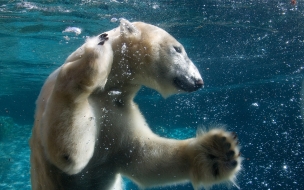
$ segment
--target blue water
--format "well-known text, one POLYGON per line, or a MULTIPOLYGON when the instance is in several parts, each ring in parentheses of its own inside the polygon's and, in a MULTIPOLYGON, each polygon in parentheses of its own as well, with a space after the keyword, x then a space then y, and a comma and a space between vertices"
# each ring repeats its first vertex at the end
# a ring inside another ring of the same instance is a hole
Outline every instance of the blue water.
MULTIPOLYGON (((288 0, 149 0, 59 1, 40 1, 0 1, 0 189, 30 189, 29 158, 30 151, 28 145, 35 107, 35 100, 46 77, 56 68, 62 64, 68 55, 84 42, 85 37, 95 35, 118 26, 118 22, 111 22, 112 18, 126 18, 132 21, 144 21, 161 27, 169 32, 185 46, 189 56, 198 67, 205 81, 205 88, 190 94, 173 96, 165 100, 156 92, 146 88, 141 90, 136 99, 149 124, 155 132, 163 136, 182 139, 194 136, 197 128, 203 126, 207 127, 215 123, 227 124, 227 129, 237 133, 242 147, 241 151, 244 158, 243 169, 238 178, 238 183, 241 189, 263 189, 268 190, 293 189, 304 189, 304 136, 301 112, 302 107, 300 92, 304 75, 304 2, 299 0, 295 6, 288 0), (78 35, 72 32, 62 32, 68 27, 78 27, 83 31, 78 35)), ((157 189, 192 189, 190 184, 157 189)), ((126 189, 138 189, 134 184, 126 180, 126 189)), ((217 186, 213 189, 226 189, 226 186, 217 186)))

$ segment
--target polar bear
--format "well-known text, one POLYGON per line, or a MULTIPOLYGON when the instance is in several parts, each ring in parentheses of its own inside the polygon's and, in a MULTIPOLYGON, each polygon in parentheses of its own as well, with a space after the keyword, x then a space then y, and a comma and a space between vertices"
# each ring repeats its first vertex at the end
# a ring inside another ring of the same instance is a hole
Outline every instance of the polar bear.
POLYGON ((142 85, 149 87, 156 90, 165 97, 178 93, 195 91, 203 86, 203 80, 198 70, 188 57, 183 46, 175 39, 165 31, 155 26, 140 22, 131 23, 125 19, 121 19, 119 27, 95 37, 88 38, 85 43, 68 57, 64 64, 50 75, 43 86, 37 101, 34 125, 30 141, 31 151, 31 181, 33 190, 86 189, 115 190, 123 188, 121 176, 125 176, 143 188, 190 181, 195 189, 204 186, 208 186, 225 181, 234 181, 236 174, 241 170, 241 161, 240 152, 236 135, 218 127, 206 132, 199 132, 196 137, 183 140, 167 139, 154 134, 150 129, 139 109, 133 100, 136 94, 142 85))

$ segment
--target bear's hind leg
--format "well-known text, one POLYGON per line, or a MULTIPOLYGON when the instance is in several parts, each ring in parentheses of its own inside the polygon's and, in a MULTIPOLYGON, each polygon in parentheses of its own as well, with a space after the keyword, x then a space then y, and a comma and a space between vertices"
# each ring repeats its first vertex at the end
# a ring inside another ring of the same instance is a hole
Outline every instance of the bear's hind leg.
POLYGON ((191 153, 193 160, 191 171, 192 177, 192 182, 194 187, 198 187, 199 185, 210 186, 217 183, 229 180, 233 182, 237 186, 234 181, 237 173, 241 168, 241 164, 242 158, 241 159, 240 154, 237 137, 235 133, 230 133, 225 131, 221 129, 214 129, 206 133, 198 134, 194 141, 190 146, 195 146, 192 148, 193 152, 191 153))

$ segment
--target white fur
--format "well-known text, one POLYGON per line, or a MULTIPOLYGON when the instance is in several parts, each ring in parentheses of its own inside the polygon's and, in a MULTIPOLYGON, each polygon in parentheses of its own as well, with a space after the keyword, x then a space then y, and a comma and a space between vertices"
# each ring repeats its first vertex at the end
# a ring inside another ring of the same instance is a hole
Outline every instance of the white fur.
POLYGON ((180 183, 191 181, 194 187, 204 184, 210 185, 234 178, 235 174, 240 170, 239 148, 233 135, 221 129, 210 131, 191 139, 181 140, 169 139, 160 137, 152 132, 133 99, 142 84, 158 91, 164 96, 181 92, 197 90, 202 84, 202 78, 197 69, 188 57, 182 45, 166 32, 158 27, 140 22, 132 23, 122 18, 120 27, 107 32, 100 37, 88 38, 85 43, 67 58, 66 62, 49 77, 43 87, 37 101, 37 107, 31 141, 31 177, 33 189, 88 189, 119 190, 123 188, 120 174, 126 176, 143 188, 147 187, 180 183), (182 49, 177 51, 176 47, 182 49))

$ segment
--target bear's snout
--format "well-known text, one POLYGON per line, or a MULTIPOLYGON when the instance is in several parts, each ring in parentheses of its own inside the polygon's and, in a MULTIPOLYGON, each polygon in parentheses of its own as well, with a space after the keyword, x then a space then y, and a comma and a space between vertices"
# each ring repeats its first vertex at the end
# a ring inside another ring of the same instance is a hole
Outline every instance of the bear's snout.
POLYGON ((204 83, 202 79, 198 79, 190 78, 183 76, 179 76, 174 78, 173 82, 176 88, 177 88, 183 91, 188 92, 192 92, 198 90, 200 88, 204 85, 204 83))

